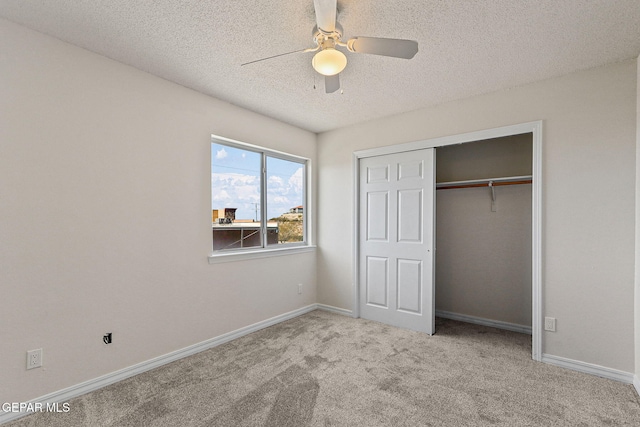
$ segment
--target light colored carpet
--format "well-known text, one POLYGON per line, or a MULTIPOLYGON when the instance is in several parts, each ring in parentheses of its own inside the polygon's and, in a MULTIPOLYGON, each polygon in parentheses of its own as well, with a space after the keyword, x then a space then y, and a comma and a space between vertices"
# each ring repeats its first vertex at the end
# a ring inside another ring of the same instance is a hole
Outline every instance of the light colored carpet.
POLYGON ((15 421, 11 426, 304 426, 579 426, 640 425, 640 401, 632 386, 531 361, 531 336, 448 320, 437 319, 437 335, 429 336, 372 322, 319 311, 315 311, 302 316, 71 400, 69 413, 38 413, 15 421))

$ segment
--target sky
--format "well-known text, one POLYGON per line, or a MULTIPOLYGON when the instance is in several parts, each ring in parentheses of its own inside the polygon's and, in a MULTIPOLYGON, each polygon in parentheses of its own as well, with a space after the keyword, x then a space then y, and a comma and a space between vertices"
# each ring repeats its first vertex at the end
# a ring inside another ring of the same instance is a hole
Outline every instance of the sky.
MULTIPOLYGON (((211 155, 212 172, 211 176, 212 190, 212 209, 231 208, 237 208, 236 219, 260 219, 260 154, 250 151, 224 145, 212 143, 211 155)), ((304 181, 302 164, 290 161, 267 157, 267 218, 271 219, 289 211, 293 207, 303 205, 303 191, 304 181)))

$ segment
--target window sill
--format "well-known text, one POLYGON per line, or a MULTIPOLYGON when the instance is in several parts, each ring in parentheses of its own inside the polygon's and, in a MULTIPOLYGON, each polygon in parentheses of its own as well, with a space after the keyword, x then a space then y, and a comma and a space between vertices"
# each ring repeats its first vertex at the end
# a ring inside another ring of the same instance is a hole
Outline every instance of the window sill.
POLYGON ((268 249, 262 249, 239 252, 219 253, 209 255, 208 260, 208 264, 214 264, 237 261, 273 257, 295 254, 302 253, 312 252, 316 250, 316 246, 312 245, 306 245, 304 246, 295 246, 286 248, 268 249))

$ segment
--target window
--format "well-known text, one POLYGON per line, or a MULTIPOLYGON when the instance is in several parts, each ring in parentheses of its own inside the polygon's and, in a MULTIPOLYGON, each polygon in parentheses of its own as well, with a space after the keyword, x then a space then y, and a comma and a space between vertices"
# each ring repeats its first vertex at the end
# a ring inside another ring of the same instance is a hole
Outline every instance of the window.
POLYGON ((249 251, 253 249, 272 249, 306 245, 306 185, 305 181, 307 160, 302 158, 239 143, 213 138, 211 145, 212 232, 212 248, 214 253, 249 251))

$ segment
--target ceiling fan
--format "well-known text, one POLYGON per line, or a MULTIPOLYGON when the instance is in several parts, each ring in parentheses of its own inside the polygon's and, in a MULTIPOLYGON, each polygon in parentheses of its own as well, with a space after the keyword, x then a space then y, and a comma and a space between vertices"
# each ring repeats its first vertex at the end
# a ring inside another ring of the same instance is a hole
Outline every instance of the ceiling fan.
POLYGON ((345 42, 341 40, 343 33, 342 27, 336 22, 337 8, 337 0, 314 0, 314 4, 316 19, 316 25, 313 32, 313 41, 317 43, 315 47, 281 54, 241 64, 246 65, 290 54, 297 53, 317 52, 312 59, 312 65, 314 69, 325 77, 325 93, 333 93, 340 88, 339 74, 347 66, 347 56, 337 47, 346 48, 347 52, 373 54, 408 59, 413 58, 418 51, 418 42, 411 40, 368 37, 353 37, 345 42))

